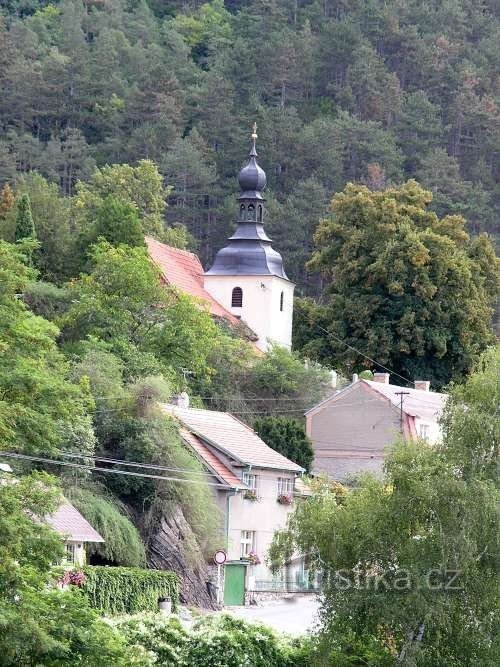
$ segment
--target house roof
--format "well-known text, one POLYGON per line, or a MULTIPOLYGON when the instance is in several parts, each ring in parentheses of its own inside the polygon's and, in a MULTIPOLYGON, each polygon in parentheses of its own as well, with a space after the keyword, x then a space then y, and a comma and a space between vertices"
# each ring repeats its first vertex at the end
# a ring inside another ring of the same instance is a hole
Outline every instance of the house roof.
POLYGON ((203 268, 197 256, 193 253, 166 245, 148 236, 145 239, 150 257, 160 270, 162 277, 165 282, 194 297, 204 301, 212 315, 226 319, 235 326, 241 321, 229 312, 204 289, 203 282, 203 268))
POLYGON ((240 464, 262 468, 276 469, 299 473, 304 471, 304 469, 269 447, 253 430, 229 413, 191 408, 182 408, 171 405, 163 405, 164 411, 177 419, 193 433, 210 445, 233 459, 240 464))
POLYGON ((56 531, 71 541, 92 542, 105 542, 101 536, 80 513, 74 506, 65 500, 54 513, 46 518, 46 522, 56 531))
POLYGON ((371 388, 390 400, 393 405, 399 409, 401 405, 401 391, 406 392, 403 396, 403 411, 406 415, 419 418, 430 421, 436 421, 444 408, 447 398, 446 394, 411 388, 402 387, 395 385, 366 380, 360 380, 371 388))
POLYGON ((403 413, 410 417, 415 417, 430 421, 436 421, 439 417, 445 405, 447 398, 446 394, 405 387, 362 379, 360 379, 342 390, 337 391, 310 409, 305 414, 312 414, 316 412, 328 403, 348 393, 357 386, 362 387, 370 391, 374 391, 382 398, 388 399, 392 405, 399 410, 401 405, 401 391, 406 392, 403 396, 403 413))
POLYGON ((203 462, 221 482, 232 488, 246 488, 246 485, 226 466, 222 462, 207 446, 199 437, 185 429, 180 429, 181 437, 188 443, 203 462))

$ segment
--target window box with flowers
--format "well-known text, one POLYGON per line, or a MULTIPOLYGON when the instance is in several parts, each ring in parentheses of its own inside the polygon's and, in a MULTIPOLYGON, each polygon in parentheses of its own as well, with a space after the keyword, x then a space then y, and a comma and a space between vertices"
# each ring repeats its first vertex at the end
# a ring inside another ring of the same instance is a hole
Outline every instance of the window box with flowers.
POLYGON ((243 494, 243 498, 252 502, 255 502, 259 500, 256 491, 249 489, 250 490, 245 490, 243 494))
POLYGON ((293 494, 291 493, 282 493, 277 496, 277 502, 282 505, 291 505, 293 501, 293 494))
POLYGON ((248 562, 252 565, 257 565, 261 564, 261 560, 257 553, 255 551, 251 551, 245 556, 240 559, 248 562))

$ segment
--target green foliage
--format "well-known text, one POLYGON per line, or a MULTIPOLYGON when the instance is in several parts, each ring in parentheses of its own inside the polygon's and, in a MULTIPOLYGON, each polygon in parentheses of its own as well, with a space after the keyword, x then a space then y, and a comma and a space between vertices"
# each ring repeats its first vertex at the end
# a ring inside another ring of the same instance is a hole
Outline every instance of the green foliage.
POLYGON ((308 473, 311 466, 314 454, 311 442, 305 433, 304 427, 295 419, 283 417, 266 416, 254 419, 253 427, 259 436, 272 448, 304 468, 308 473))
MULTIPOLYGON (((108 197, 112 198, 101 214, 109 219, 118 216, 119 212, 116 208, 119 201, 122 206, 130 205, 136 208, 144 234, 150 234, 161 240, 164 228, 164 222, 163 218, 166 205, 166 196, 169 192, 163 187, 162 177, 154 163, 149 160, 141 160, 136 167, 125 164, 108 165, 95 170, 88 182, 78 182, 75 200, 75 207, 85 218, 87 224, 98 218, 98 212, 104 204, 108 197)), ((127 208, 127 215, 131 215, 131 211, 127 208)), ((119 220, 115 220, 114 225, 119 224, 119 220)), ((134 219, 134 231, 136 226, 134 219)))
POLYGON ((157 611, 159 598, 171 597, 173 609, 177 607, 179 598, 178 581, 177 577, 173 572, 135 568, 120 567, 86 566, 84 570, 86 577, 86 581, 82 588, 83 593, 88 599, 91 606, 103 613, 113 615, 143 611, 157 611))
POLYGON ((122 667, 132 664, 132 654, 127 650, 121 637, 98 618, 78 591, 61 592, 55 589, 51 580, 51 567, 63 554, 63 544, 60 536, 47 527, 42 518, 54 510, 61 498, 59 489, 53 485, 53 479, 41 472, 18 478, 15 482, 2 480, 0 491, 0 638, 1 663, 7 667, 27 667, 34 665, 60 666, 110 664, 122 667))
POLYGON ((91 403, 84 386, 71 383, 68 379, 69 369, 66 360, 56 346, 57 328, 47 321, 32 314, 17 296, 24 290, 32 274, 25 264, 20 249, 4 242, 0 242, 0 447, 5 449, 16 448, 27 451, 49 452, 59 445, 63 439, 63 424, 80 418, 91 403))
MULTIPOLYGON (((184 224, 198 242, 204 266, 229 234, 234 217, 235 173, 242 159, 252 121, 259 123, 259 148, 268 174, 270 213, 269 226, 299 295, 320 296, 323 287, 315 274, 303 269, 312 244, 313 229, 330 195, 354 180, 378 189, 416 177, 435 192, 434 207, 440 217, 458 212, 468 219, 470 231, 498 233, 497 158, 499 140, 497 66, 498 19, 495 3, 458 0, 438 3, 403 0, 373 0, 369 2, 222 0, 199 2, 165 1, 93 3, 91 8, 66 0, 50 5, 29 0, 9 0, 2 3, 4 18, 0 31, 0 124, 4 130, 0 143, 0 185, 36 170, 84 205, 73 213, 79 228, 92 222, 97 198, 113 195, 123 202, 135 201, 145 231, 159 237, 164 229, 162 180, 153 167, 156 163, 175 192, 169 194, 168 219, 184 224)), ((181 233, 173 241, 184 243, 181 233)))
POLYGON ((299 315, 313 314, 310 338, 302 324, 302 355, 317 354, 321 360, 332 359, 348 369, 366 367, 366 360, 337 340, 341 340, 407 378, 429 378, 435 385, 440 386, 468 372, 482 351, 492 340, 492 308, 498 287, 498 270, 493 248, 485 237, 471 240, 465 230, 465 221, 457 216, 438 217, 427 208, 433 196, 412 180, 400 187, 374 192, 363 186, 350 184, 332 200, 332 215, 320 223, 315 237, 318 248, 310 264, 321 272, 329 285, 328 300, 315 316, 313 304, 303 307, 299 315))
POLYGON ((325 484, 316 489, 311 498, 299 504, 290 520, 289 529, 273 546, 273 557, 285 559, 295 549, 310 553, 324 573, 325 591, 320 650, 326 658, 337 651, 347 654, 353 651, 373 665, 387 665, 390 656, 404 655, 405 664, 433 667, 468 664, 494 665, 497 658, 495 642, 495 614, 497 594, 497 527, 496 502, 498 481, 492 470, 491 437, 498 432, 500 419, 493 405, 500 389, 498 370, 498 354, 488 351, 482 359, 478 369, 463 386, 455 388, 444 424, 443 445, 434 449, 423 442, 397 444, 386 461, 386 475, 384 481, 365 475, 354 489, 340 497, 331 486, 325 484), (449 589, 451 574, 458 573, 453 590, 449 589), (478 428, 478 417, 483 418, 483 428, 478 428))
POLYGON ((166 619, 159 615, 141 615, 115 621, 114 625, 132 647, 142 647, 152 654, 156 663, 169 667, 245 667, 250 664, 254 667, 305 667, 311 664, 311 644, 308 639, 292 640, 278 636, 268 628, 258 624, 248 623, 229 616, 207 616, 198 620, 189 632, 183 629, 177 618, 166 619))
POLYGON ((74 486, 65 489, 65 495, 105 540, 104 544, 88 544, 86 548, 88 554, 96 553, 106 560, 118 565, 133 567, 145 566, 146 558, 143 544, 137 530, 117 502, 96 490, 74 486))
POLYGON ((14 237, 16 242, 28 238, 35 239, 35 229, 32 216, 29 195, 23 194, 20 198, 17 204, 17 216, 14 237))
POLYGON ((140 246, 144 246, 144 238, 141 225, 136 208, 131 204, 120 201, 114 197, 109 196, 104 198, 102 204, 97 208, 95 225, 93 230, 95 239, 102 237, 112 245, 116 246, 123 244, 133 247, 140 246))

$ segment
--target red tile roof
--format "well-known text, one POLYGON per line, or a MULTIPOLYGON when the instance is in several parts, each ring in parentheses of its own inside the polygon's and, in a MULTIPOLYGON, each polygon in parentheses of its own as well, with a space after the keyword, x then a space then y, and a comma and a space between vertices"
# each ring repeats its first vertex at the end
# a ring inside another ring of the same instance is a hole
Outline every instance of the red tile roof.
POLYGON ((149 255, 161 271, 162 277, 165 282, 194 297, 205 301, 211 314, 218 317, 223 317, 235 326, 241 321, 229 312, 204 289, 203 282, 203 268, 197 256, 193 253, 168 246, 150 237, 145 237, 149 255))
POLYGON ((163 404, 162 408, 167 414, 178 419, 189 431, 241 464, 255 467, 282 470, 299 473, 303 472, 303 468, 269 447, 252 429, 229 413, 193 408, 181 408, 177 406, 163 404))
POLYGON ((233 488, 246 488, 246 485, 226 466, 220 460, 207 446, 200 438, 185 429, 180 429, 181 436, 193 449, 199 457, 222 482, 233 488))
POLYGON ((59 507, 55 513, 46 518, 47 523, 56 531, 71 541, 92 542, 104 542, 104 540, 99 534, 78 511, 73 505, 65 501, 59 507))

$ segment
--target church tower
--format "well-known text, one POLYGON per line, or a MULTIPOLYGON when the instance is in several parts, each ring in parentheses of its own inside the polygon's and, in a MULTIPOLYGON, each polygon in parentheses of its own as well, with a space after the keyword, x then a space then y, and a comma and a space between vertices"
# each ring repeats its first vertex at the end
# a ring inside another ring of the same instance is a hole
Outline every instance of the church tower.
POLYGON ((294 284, 286 276, 281 255, 271 247, 271 240, 264 231, 265 200, 262 194, 266 185, 266 174, 257 162, 256 139, 256 125, 254 125, 251 150, 247 162, 238 175, 241 192, 239 198, 239 213, 237 227, 227 246, 218 252, 211 267, 204 275, 204 289, 234 315, 242 319, 258 336, 256 345, 265 352, 272 342, 291 349, 294 284))

